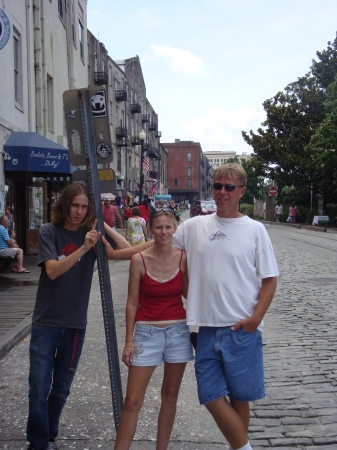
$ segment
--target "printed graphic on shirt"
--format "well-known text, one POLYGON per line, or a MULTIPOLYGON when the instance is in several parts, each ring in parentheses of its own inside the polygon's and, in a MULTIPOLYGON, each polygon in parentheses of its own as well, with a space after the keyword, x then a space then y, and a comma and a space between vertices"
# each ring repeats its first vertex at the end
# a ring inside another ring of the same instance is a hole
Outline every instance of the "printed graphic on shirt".
MULTIPOLYGON (((75 243, 71 243, 64 246, 61 252, 61 254, 62 255, 58 256, 58 260, 61 260, 65 258, 74 252, 79 248, 75 243)), ((74 267, 79 262, 81 258, 80 258, 75 262, 74 267)))
POLYGON ((209 236, 209 240, 211 241, 218 240, 230 239, 227 235, 220 231, 217 231, 217 232, 209 236))

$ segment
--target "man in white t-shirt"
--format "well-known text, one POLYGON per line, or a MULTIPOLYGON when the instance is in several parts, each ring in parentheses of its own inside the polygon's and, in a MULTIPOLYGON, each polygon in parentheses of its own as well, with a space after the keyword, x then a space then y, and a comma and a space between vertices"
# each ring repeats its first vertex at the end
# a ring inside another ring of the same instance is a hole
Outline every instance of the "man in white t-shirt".
POLYGON ((217 213, 206 216, 198 216, 185 222, 178 228, 172 244, 186 251, 189 279, 189 287, 187 303, 187 324, 199 326, 196 350, 195 368, 200 403, 205 405, 213 416, 221 431, 234 449, 251 449, 247 436, 250 415, 249 402, 265 396, 263 371, 262 338, 263 318, 272 300, 276 287, 276 279, 278 270, 270 239, 263 225, 238 212, 238 202, 245 193, 246 173, 240 164, 226 164, 219 167, 214 174, 213 194, 217 207, 217 213))
MULTIPOLYGON (((264 226, 260 223, 242 215, 238 210, 238 203, 245 193, 246 173, 240 164, 226 164, 219 167, 214 173, 213 195, 217 206, 217 212, 211 215, 195 217, 184 222, 179 226, 173 240, 173 245, 186 251, 189 279, 189 286, 187 302, 187 325, 199 326, 196 349, 195 369, 200 403, 205 405, 214 418, 221 431, 230 444, 230 449, 251 450, 247 437, 250 413, 249 402, 265 397, 263 366, 262 341, 263 318, 271 303, 276 289, 276 278, 279 274, 271 242, 264 226)), ((135 248, 114 252, 108 259, 130 259, 135 248)), ((136 251, 141 251, 150 244, 139 245, 136 251)))

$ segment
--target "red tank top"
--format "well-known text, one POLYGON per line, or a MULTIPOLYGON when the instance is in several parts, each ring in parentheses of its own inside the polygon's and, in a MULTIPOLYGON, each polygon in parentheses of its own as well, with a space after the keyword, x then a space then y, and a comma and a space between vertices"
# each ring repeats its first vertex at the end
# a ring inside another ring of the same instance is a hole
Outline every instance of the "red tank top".
POLYGON ((169 279, 165 281, 159 281, 155 279, 148 273, 142 253, 140 253, 145 269, 145 273, 140 283, 139 306, 136 316, 136 322, 150 323, 161 323, 186 321, 186 311, 183 305, 182 299, 183 277, 183 273, 180 269, 183 252, 181 252, 181 256, 177 272, 169 279))

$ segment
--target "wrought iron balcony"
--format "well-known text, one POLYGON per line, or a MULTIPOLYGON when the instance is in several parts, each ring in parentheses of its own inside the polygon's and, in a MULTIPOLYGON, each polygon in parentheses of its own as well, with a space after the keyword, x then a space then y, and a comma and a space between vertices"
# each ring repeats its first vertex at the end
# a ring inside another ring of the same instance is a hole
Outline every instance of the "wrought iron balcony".
POLYGON ((116 89, 115 94, 115 98, 117 102, 127 101, 127 94, 126 90, 122 89, 116 89))
POLYGON ((159 175, 158 171, 149 171, 149 177, 153 179, 157 179, 156 180, 158 179, 158 175, 159 175))
POLYGON ((117 147, 121 147, 125 146, 125 138, 116 138, 116 145, 117 147))
POLYGON ((150 158, 157 159, 161 159, 161 157, 159 151, 156 147, 151 147, 149 151, 148 150, 148 155, 150 158))
POLYGON ((160 138, 162 135, 161 131, 156 131, 155 136, 156 138, 160 138))
POLYGON ((140 105, 136 103, 135 104, 131 104, 131 113, 133 114, 137 113, 141 113, 141 105, 140 105))
POLYGON ((116 137, 118 138, 127 137, 127 128, 121 127, 117 127, 116 130, 116 137))
POLYGON ((139 145, 140 145, 140 140, 138 136, 132 136, 131 138, 131 142, 132 146, 139 145))
POLYGON ((151 147, 151 144, 149 143, 144 143, 143 146, 143 150, 146 151, 150 151, 151 147))
POLYGON ((158 126, 157 122, 153 121, 151 121, 148 126, 148 129, 151 131, 156 131, 158 126))
POLYGON ((94 75, 94 80, 96 85, 101 85, 108 84, 108 74, 104 72, 95 72, 94 75))
POLYGON ((143 124, 145 122, 150 122, 150 114, 142 114, 142 120, 143 124))

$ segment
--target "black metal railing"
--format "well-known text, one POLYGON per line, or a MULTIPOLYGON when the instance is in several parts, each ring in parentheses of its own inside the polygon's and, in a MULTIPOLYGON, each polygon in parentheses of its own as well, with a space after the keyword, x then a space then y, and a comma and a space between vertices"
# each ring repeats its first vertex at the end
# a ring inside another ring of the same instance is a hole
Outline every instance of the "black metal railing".
POLYGON ((136 145, 140 145, 140 140, 138 136, 132 136, 131 139, 131 143, 134 147, 136 145))
POLYGON ((118 138, 127 137, 127 128, 121 127, 117 127, 116 130, 116 137, 118 138))
POLYGON ((148 152, 149 157, 155 159, 161 159, 161 157, 159 151, 156 147, 151 147, 149 151, 148 152))
POLYGON ((108 84, 108 74, 104 72, 95 72, 94 75, 94 80, 96 85, 101 85, 108 84))
POLYGON ((122 89, 116 89, 115 94, 115 98, 117 102, 126 101, 127 99, 127 94, 126 90, 122 89))
POLYGON ((148 129, 151 131, 156 131, 158 126, 157 122, 151 121, 148 126, 148 129))
POLYGON ((136 103, 135 104, 131 104, 131 113, 133 114, 137 113, 141 113, 141 105, 140 105, 136 103))
POLYGON ((142 120, 143 124, 145 122, 150 122, 150 115, 148 114, 142 114, 142 120))

